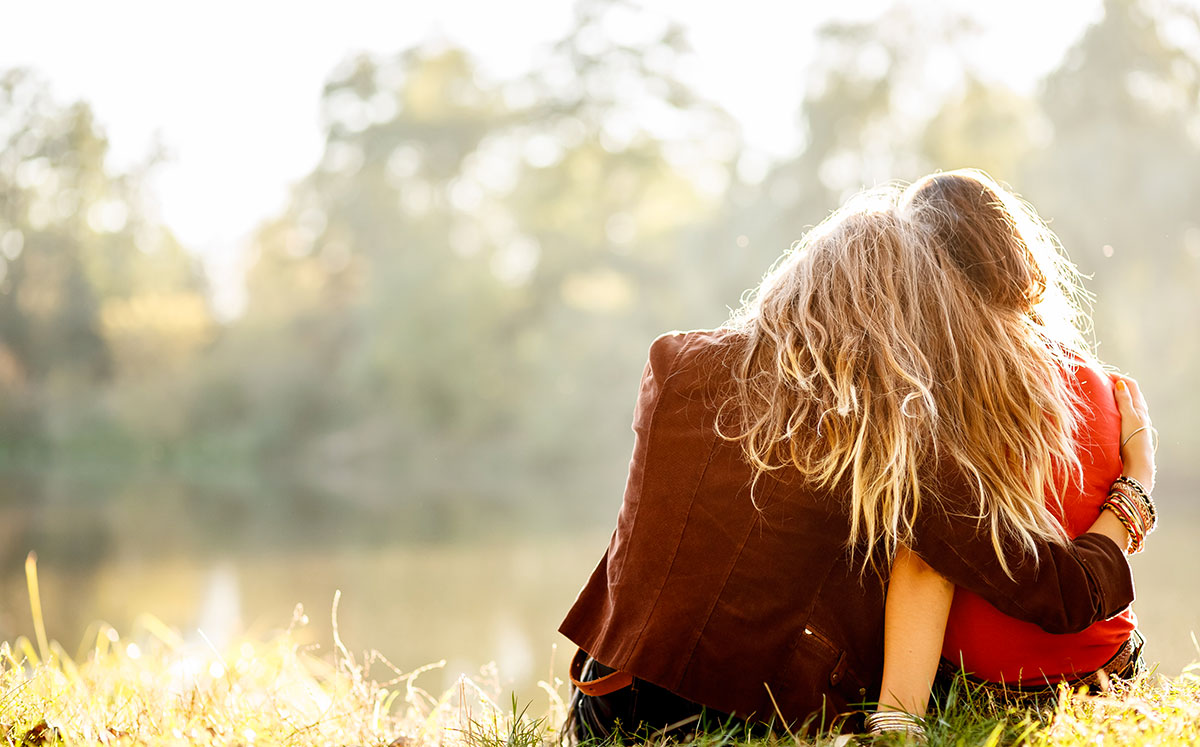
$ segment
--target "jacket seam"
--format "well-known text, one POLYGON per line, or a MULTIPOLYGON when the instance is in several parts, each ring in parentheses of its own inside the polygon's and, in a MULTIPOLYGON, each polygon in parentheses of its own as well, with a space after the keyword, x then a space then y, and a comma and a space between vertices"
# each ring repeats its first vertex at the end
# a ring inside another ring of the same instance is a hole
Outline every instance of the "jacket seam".
MULTIPOLYGON (((677 373, 679 360, 691 345, 691 339, 685 339, 664 374, 652 409, 646 422, 647 445, 645 461, 649 462, 650 436, 663 401, 667 381, 677 373)), ((626 650, 623 660, 627 662, 634 654, 661 599, 663 589, 679 554, 677 544, 670 564, 654 592, 654 602, 638 626, 636 634, 626 650)), ((630 536, 634 535, 641 510, 640 500, 631 519, 628 532, 630 536)), ((641 497, 644 493, 644 486, 647 471, 643 468, 636 494, 641 497)), ((694 501, 689 506, 680 537, 680 543, 692 511, 694 501)), ((654 344, 652 341, 651 350, 648 356, 648 366, 653 370, 652 358, 654 344)), ((707 461, 704 470, 701 474, 701 482, 708 467, 707 461)))
MULTIPOLYGON (((680 554, 679 547, 683 540, 695 506, 695 489, 693 489, 692 499, 689 503, 688 510, 683 522, 683 525, 666 573, 663 577, 663 581, 655 591, 654 600, 645 619, 639 628, 636 636, 630 648, 631 652, 637 649, 638 645, 643 637, 649 621, 654 617, 654 613, 661 602, 662 594, 666 580, 670 578, 680 554)), ((703 482, 703 478, 711 463, 712 455, 717 445, 715 439, 710 449, 708 458, 697 482, 697 486, 703 482)), ((703 625, 685 660, 690 663, 691 657, 698 642, 703 633, 703 625)), ((674 683, 672 687, 676 687, 683 678, 682 673, 674 683)), ((738 552, 744 547, 745 539, 743 539, 738 552)), ((685 664, 684 671, 688 668, 685 664)), ((728 572, 725 581, 728 577, 728 572)))
MULTIPOLYGON (((739 558, 744 551, 746 545, 755 527, 754 522, 750 522, 734 556, 728 566, 719 588, 713 596, 712 602, 702 624, 698 628, 698 632, 685 658, 686 664, 681 672, 678 682, 686 679, 687 672, 693 662, 695 651, 702 639, 717 605, 721 598, 739 558)), ((774 493, 778 483, 773 481, 769 493, 765 498, 769 499, 774 493)), ((717 443, 714 441, 714 450, 717 443)))

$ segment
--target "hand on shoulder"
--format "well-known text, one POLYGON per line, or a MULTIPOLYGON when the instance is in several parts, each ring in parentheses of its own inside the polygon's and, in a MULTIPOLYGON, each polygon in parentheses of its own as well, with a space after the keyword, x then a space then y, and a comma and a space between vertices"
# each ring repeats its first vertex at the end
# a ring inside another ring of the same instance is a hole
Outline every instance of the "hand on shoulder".
POLYGON ((1157 433, 1152 425, 1146 401, 1136 380, 1125 375, 1115 375, 1115 397, 1122 421, 1121 434, 1121 456, 1124 466, 1123 473, 1139 481, 1148 490, 1153 490, 1155 475, 1155 452, 1157 433))

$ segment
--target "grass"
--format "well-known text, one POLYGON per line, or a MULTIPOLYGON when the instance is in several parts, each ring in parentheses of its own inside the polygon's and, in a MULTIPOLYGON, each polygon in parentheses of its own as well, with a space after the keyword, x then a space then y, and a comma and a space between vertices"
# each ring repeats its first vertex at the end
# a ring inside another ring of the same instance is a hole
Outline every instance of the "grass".
POLYGON ((108 744, 113 745, 393 745, 400 747, 455 744, 524 747, 551 743, 564 713, 558 682, 551 688, 548 712, 535 720, 522 711, 500 707, 488 677, 463 678, 448 691, 435 695, 420 687, 420 675, 445 665, 443 661, 404 673, 376 652, 356 657, 343 644, 337 631, 337 595, 333 605, 333 646, 327 653, 299 642, 299 631, 309 620, 298 606, 290 626, 267 638, 238 640, 222 651, 204 641, 191 643, 153 617, 143 615, 125 638, 105 623, 94 626, 74 655, 45 634, 34 554, 29 554, 26 569, 35 637, 0 643, 0 745, 108 744))
MULTIPOLYGON (((493 678, 460 679, 450 690, 436 695, 421 688, 420 676, 444 662, 404 673, 373 652, 355 658, 337 636, 337 596, 334 601, 332 647, 326 652, 298 642, 298 631, 308 620, 298 607, 291 625, 270 637, 237 641, 223 651, 202 642, 189 642, 151 617, 143 617, 126 638, 102 623, 94 627, 74 656, 47 637, 42 623, 35 560, 31 555, 26 567, 36 638, 0 643, 0 745, 108 744, 113 745, 373 745, 401 747, 550 747, 557 743, 566 692, 561 680, 540 683, 549 698, 544 712, 533 716, 514 699, 502 705, 493 678)), ((958 688, 945 709, 928 719, 929 745, 1027 745, 1031 747, 1092 747, 1108 745, 1200 745, 1200 670, 1197 666, 1177 678, 1149 677, 1112 696, 1090 697, 1063 691, 1055 704, 1041 712, 1003 708, 980 693, 958 688)), ((751 739, 736 728, 719 728, 690 738, 692 747, 845 747, 849 737, 828 735, 806 740, 786 734, 751 739)), ((880 746, 905 743, 895 736, 874 740, 880 746)), ((657 746, 669 740, 654 735, 643 741, 657 746)))

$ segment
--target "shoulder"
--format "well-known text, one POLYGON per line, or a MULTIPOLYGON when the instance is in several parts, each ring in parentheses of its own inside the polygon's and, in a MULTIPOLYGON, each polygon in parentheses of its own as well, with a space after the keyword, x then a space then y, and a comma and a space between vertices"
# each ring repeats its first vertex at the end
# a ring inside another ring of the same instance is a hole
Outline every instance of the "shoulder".
POLYGON ((739 351, 744 349, 745 335, 736 331, 725 329, 676 331, 661 335, 651 343, 640 389, 638 415, 639 420, 654 413, 665 402, 673 403, 666 411, 675 412, 681 407, 690 409, 695 405, 714 408, 728 395, 739 351))
POLYGON ((1114 386, 1112 375, 1116 370, 1094 358, 1072 357, 1069 361, 1069 370, 1068 375, 1085 393, 1104 392, 1111 396, 1114 386))
POLYGON ((673 331, 660 335, 651 344, 649 352, 649 366, 658 375, 684 375, 701 371, 728 370, 729 366, 745 348, 747 337, 740 331, 722 328, 685 331, 673 331))
POLYGON ((1101 429, 1114 423, 1119 433, 1119 413, 1115 399, 1115 383, 1112 377, 1113 369, 1093 358, 1082 358, 1069 361, 1068 382, 1078 398, 1079 409, 1084 427, 1090 430, 1101 429))
POLYGON ((1105 364, 1089 352, 1082 352, 1074 350, 1065 350, 1061 360, 1063 365, 1065 378, 1076 391, 1086 399, 1092 400, 1103 396, 1112 399, 1115 382, 1112 377, 1116 371, 1115 367, 1105 364))

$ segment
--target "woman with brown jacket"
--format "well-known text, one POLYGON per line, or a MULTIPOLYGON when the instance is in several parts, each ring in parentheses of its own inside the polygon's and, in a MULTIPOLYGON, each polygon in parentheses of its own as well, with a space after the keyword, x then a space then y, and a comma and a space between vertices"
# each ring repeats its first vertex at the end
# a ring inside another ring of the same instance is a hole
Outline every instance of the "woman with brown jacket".
POLYGON ((966 237, 970 252, 953 253, 929 231, 929 216, 906 201, 903 188, 890 187, 863 194, 818 225, 780 259, 744 308, 723 329, 666 334, 652 343, 634 414, 635 444, 623 503, 609 547, 559 629, 581 648, 571 674, 580 685, 571 711, 576 736, 604 736, 616 727, 661 729, 692 720, 699 711, 817 731, 836 725, 880 693, 887 570, 898 547, 908 548, 948 581, 978 595, 1004 613, 1056 633, 1075 632, 1121 611, 1134 600, 1125 526, 1106 510, 1088 532, 1067 543, 1025 497, 1043 495, 1053 461, 1071 447, 1073 406, 1057 372, 1062 358, 1081 348, 1075 274, 1042 224, 1004 226, 1018 236, 1019 253, 996 256, 986 237, 966 237))

